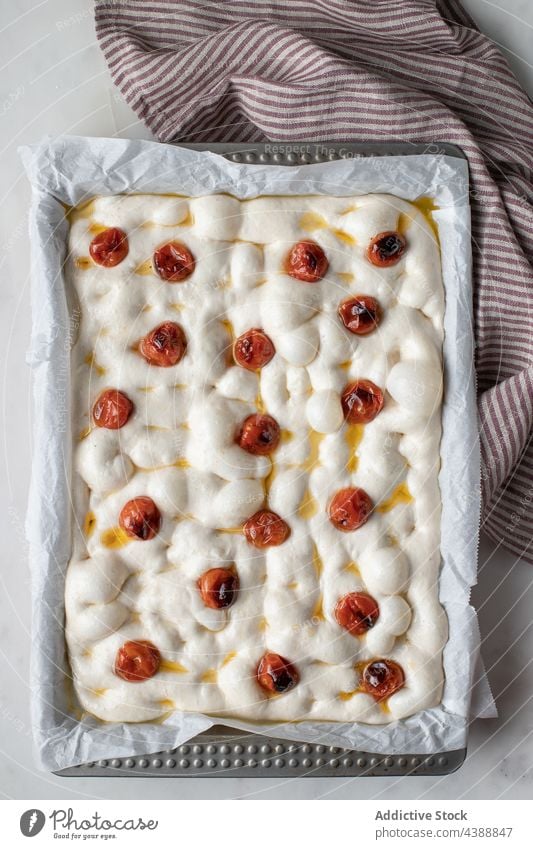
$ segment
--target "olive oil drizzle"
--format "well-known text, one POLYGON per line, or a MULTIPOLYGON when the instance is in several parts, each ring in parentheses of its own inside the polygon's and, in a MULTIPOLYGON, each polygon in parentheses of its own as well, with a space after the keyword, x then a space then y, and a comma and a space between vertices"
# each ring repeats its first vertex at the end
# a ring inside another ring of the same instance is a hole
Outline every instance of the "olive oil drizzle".
POLYGON ((364 425, 360 424, 345 424, 345 439, 349 449, 349 456, 346 467, 349 472, 354 473, 357 469, 359 461, 357 450, 364 436, 364 425))
MULTIPOLYGON (((434 202, 433 198, 427 196, 423 196, 413 201, 408 202, 413 206, 423 215, 426 222, 430 228, 434 237, 435 241, 439 244, 438 228, 432 213, 440 208, 434 202)), ((399 216, 397 226, 398 231, 401 235, 405 235, 409 228, 413 225, 414 219, 411 214, 402 212, 399 216)))
POLYGON ((407 504, 413 502, 414 499, 410 491, 406 482, 404 481, 395 488, 390 497, 379 504, 376 508, 377 511, 381 513, 385 513, 390 511, 402 503, 407 504))
POLYGON ((83 531, 84 535, 87 539, 91 536, 95 529, 96 525, 96 517, 93 511, 88 511, 85 517, 83 527, 83 531))
POLYGON ((183 674, 188 673, 189 670, 178 661, 171 661, 166 659, 162 659, 160 665, 160 669, 162 670, 179 674, 183 674))
POLYGON ((100 539, 101 543, 106 547, 112 549, 118 549, 123 547, 132 541, 123 529, 118 526, 103 530, 100 539))

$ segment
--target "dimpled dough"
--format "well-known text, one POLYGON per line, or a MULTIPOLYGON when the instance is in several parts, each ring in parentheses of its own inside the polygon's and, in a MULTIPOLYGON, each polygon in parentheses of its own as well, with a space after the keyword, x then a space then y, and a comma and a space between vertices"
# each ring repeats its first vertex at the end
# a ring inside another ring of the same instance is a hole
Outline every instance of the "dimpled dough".
POLYGON ((173 709, 262 720, 326 720, 385 724, 439 704, 443 684, 442 651, 448 629, 438 600, 440 505, 438 480, 442 381, 443 297, 438 246, 426 216, 415 206, 391 196, 258 198, 244 203, 225 195, 195 198, 134 195, 99 198, 72 212, 67 273, 73 319, 74 543, 66 581, 67 639, 76 692, 84 710, 107 721, 141 721, 161 717, 173 709), (180 363, 167 369, 149 365, 134 348, 139 339, 164 320, 180 322, 187 336, 187 351, 180 363), (339 398, 344 385, 360 376, 372 380, 385 391, 385 408, 366 426, 345 426, 339 398), (363 486, 377 506, 367 523, 354 533, 339 533, 327 519, 327 502, 339 488, 363 486), (283 432, 274 460, 246 453, 233 442, 238 423, 258 409, 275 416, 283 432), (156 676, 140 683, 127 683, 112 672, 117 649, 128 639, 151 640, 164 661, 156 676), (115 531, 123 504, 139 494, 153 498, 163 517, 159 535, 150 541, 124 541, 115 531), (364 637, 354 637, 337 624, 333 611, 340 596, 353 591, 369 591, 380 605, 380 618, 364 637), (382 705, 359 689, 361 664, 383 656, 403 666, 406 685, 382 705), (238 571, 241 589, 233 606, 217 611, 204 606, 195 582, 206 569, 232 563, 238 571), (284 273, 284 259, 292 244, 307 237, 319 243, 329 259, 329 271, 319 283, 305 284, 284 273), (292 529, 284 545, 259 550, 250 546, 240 531, 243 521, 263 506, 279 512, 292 529), (267 648, 290 660, 299 669, 299 685, 277 697, 267 697, 254 678, 258 661, 267 648), (350 335, 336 314, 340 301, 356 293, 377 297, 384 314, 378 329, 367 336, 350 335), (236 366, 231 359, 232 339, 253 327, 264 329, 276 347, 276 356, 258 374, 236 366), (170 284, 158 278, 150 262, 155 248, 173 238, 186 244, 196 259, 195 272, 182 283, 170 284), (135 413, 120 431, 93 427, 91 408, 101 390, 118 387, 135 403, 135 413), (119 226, 127 232, 130 253, 116 268, 101 268, 89 260, 89 244, 99 227, 119 226), (401 261, 388 268, 375 268, 365 256, 366 247, 377 233, 399 229, 409 244, 401 261))

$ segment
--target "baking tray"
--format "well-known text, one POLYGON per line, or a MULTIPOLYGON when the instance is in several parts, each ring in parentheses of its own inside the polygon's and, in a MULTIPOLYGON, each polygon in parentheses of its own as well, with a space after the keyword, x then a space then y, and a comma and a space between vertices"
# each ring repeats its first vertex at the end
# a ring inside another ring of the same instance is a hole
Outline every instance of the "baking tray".
POLYGON ((461 767, 466 755, 466 748, 436 755, 379 755, 317 744, 292 743, 284 739, 240 732, 236 730, 216 726, 175 749, 144 755, 95 761, 59 771, 57 775, 68 777, 234 777, 287 778, 291 777, 336 778, 383 776, 433 776, 449 774, 461 767))
MULTIPOLYGON (((311 743, 292 742, 275 737, 248 733, 222 726, 215 726, 174 749, 142 755, 89 762, 54 772, 61 777, 277 777, 324 777, 417 776, 435 776, 449 774, 459 769, 466 757, 466 748, 430 755, 407 754, 401 755, 380 755, 311 743)), ((414 155, 452 156, 465 159, 463 151, 453 144, 441 143, 374 142, 370 143, 301 141, 240 144, 220 143, 174 143, 190 149, 214 152, 233 162, 239 162, 291 166, 344 159, 381 156, 414 155)))

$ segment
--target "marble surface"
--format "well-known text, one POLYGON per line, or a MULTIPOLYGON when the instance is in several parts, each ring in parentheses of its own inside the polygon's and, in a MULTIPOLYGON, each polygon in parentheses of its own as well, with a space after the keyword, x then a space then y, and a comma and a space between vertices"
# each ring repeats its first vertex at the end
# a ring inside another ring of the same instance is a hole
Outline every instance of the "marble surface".
MULTIPOLYGON (((531 798, 533 786, 532 756, 533 748, 532 684, 533 630, 530 619, 533 606, 533 571, 484 537, 481 544, 479 581, 472 598, 479 612, 485 663, 500 713, 499 719, 473 722, 467 761, 456 775, 438 778, 296 779, 152 779, 63 779, 37 772, 32 759, 29 708, 29 633, 30 611, 27 551, 23 528, 32 450, 31 439, 30 373, 24 362, 29 336, 29 261, 26 231, 29 189, 16 154, 17 145, 62 132, 100 136, 151 137, 114 89, 96 43, 90 0, 14 0, 1 6, 0 35, 2 70, 0 77, 1 150, 0 257, 2 296, 0 327, 3 349, 1 372, 2 442, 0 454, 0 513, 3 562, 0 599, 0 650, 3 666, 0 694, 0 798, 30 799, 153 798, 307 798, 426 799, 531 798)), ((533 6, 529 0, 506 0, 505 7, 482 0, 464 2, 483 29, 500 44, 523 85, 533 93, 533 68, 528 64, 533 26, 533 6)))

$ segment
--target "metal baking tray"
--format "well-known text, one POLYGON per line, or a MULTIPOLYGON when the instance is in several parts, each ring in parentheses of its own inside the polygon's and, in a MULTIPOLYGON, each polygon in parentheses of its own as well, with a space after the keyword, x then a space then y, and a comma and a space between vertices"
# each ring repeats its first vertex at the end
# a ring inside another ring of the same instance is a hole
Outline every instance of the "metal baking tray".
POLYGON ((263 778, 308 777, 315 778, 334 777, 338 778, 380 776, 433 776, 449 774, 461 767, 467 752, 463 749, 434 755, 380 755, 311 743, 297 743, 274 737, 244 733, 234 729, 216 726, 175 749, 127 758, 116 758, 84 764, 59 771, 55 774, 66 777, 217 777, 259 777, 263 778))
MULTIPOLYGON (((466 748, 432 755, 413 754, 387 755, 356 751, 312 743, 293 742, 275 737, 248 733, 222 726, 214 727, 174 749, 126 758, 115 758, 82 764, 54 772, 61 777, 257 777, 323 777, 418 776, 435 776, 449 774, 459 769, 466 757, 466 748)), ((370 142, 356 143, 302 141, 298 142, 276 142, 243 144, 215 143, 192 144, 176 142, 181 147, 215 152, 234 162, 291 166, 351 158, 424 154, 466 158, 462 150, 453 144, 443 143, 370 142)))

